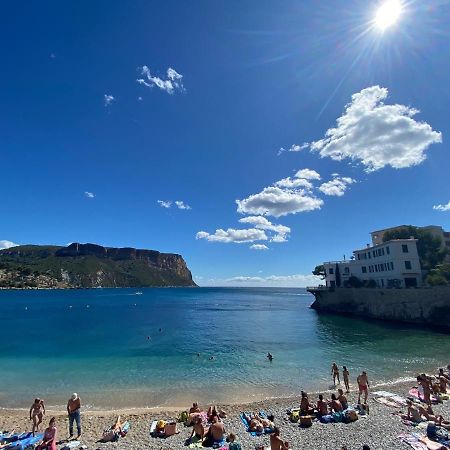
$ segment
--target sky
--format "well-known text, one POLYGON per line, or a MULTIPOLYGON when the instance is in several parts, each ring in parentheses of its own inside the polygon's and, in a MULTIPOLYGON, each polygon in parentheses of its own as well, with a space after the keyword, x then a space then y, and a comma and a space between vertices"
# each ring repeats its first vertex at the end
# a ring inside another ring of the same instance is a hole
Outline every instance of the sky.
POLYGON ((381 1, 360 0, 244 1, 152 1, 114 2, 81 0, 73 2, 5 2, 0 19, 0 115, 1 197, 0 248, 18 244, 42 244, 95 243, 107 246, 148 248, 183 255, 198 285, 251 286, 304 286, 317 283, 310 273, 322 261, 339 260, 368 243, 370 231, 402 224, 424 225, 435 224, 450 230, 449 150, 447 138, 450 134, 450 0, 404 1, 380 19, 381 1))

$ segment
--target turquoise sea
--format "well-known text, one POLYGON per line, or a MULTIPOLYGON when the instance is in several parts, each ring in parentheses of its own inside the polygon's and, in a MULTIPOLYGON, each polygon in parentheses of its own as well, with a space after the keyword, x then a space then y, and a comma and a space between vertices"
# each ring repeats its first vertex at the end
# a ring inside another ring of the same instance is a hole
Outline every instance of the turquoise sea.
POLYGON ((414 327, 335 316, 320 316, 308 307, 314 298, 303 289, 209 288, 179 289, 141 289, 141 296, 133 289, 110 289, 38 291, 0 291, 0 314, 2 325, 0 344, 0 407, 28 407, 36 396, 44 398, 49 405, 63 405, 72 392, 77 392, 89 408, 111 408, 157 406, 188 406, 192 401, 228 403, 299 394, 301 389, 316 391, 330 387, 330 366, 333 361, 348 367, 353 381, 360 370, 366 369, 372 382, 392 382, 450 362, 450 335, 414 327), (266 360, 267 351, 274 355, 273 363, 266 360))

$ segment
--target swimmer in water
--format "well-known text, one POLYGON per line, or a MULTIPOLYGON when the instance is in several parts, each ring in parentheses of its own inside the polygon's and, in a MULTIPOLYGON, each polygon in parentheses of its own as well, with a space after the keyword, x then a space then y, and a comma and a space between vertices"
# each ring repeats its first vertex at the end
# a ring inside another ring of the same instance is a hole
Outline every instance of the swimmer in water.
POLYGON ((274 360, 273 359, 273 355, 269 352, 268 351, 267 357, 269 360, 270 361, 274 360))

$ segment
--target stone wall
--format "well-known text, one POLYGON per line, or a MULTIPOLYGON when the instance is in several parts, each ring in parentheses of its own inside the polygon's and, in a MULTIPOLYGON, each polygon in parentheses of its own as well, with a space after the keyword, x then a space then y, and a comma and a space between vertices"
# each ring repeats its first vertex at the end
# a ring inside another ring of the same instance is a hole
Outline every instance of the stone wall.
POLYGON ((450 286, 439 286, 441 287, 410 289, 376 289, 362 288, 308 289, 316 298, 311 307, 317 311, 330 312, 348 315, 352 315, 383 320, 398 321, 418 324, 435 325, 450 330, 450 286))

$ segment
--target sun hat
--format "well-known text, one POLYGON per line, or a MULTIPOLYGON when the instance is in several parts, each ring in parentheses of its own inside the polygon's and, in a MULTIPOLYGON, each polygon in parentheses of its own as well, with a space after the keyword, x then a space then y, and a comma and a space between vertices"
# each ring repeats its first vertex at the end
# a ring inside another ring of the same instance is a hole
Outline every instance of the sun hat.
POLYGON ((78 397, 77 393, 73 393, 71 397, 72 400, 76 400, 78 397))

